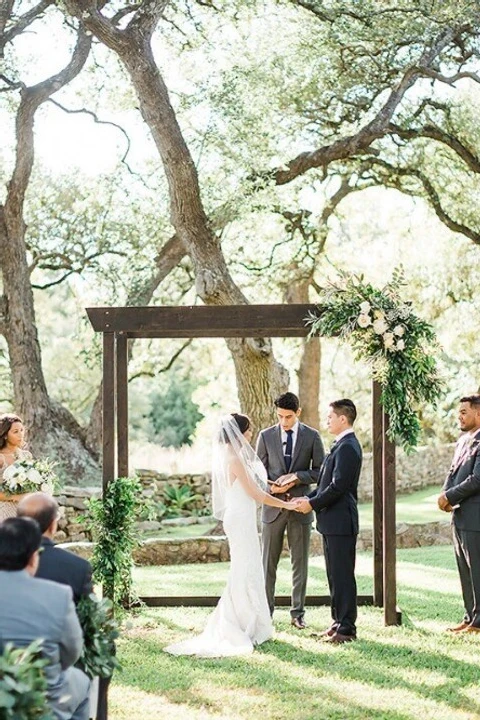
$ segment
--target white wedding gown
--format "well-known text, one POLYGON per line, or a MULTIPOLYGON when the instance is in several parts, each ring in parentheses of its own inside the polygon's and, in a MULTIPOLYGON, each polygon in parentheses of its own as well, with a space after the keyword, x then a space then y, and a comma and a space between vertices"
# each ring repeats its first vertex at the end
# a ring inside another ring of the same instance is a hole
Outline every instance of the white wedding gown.
POLYGON ((246 493, 240 481, 236 479, 227 491, 225 513, 223 519, 224 530, 228 538, 231 558, 227 584, 218 604, 208 620, 205 629, 201 635, 167 646, 164 650, 173 655, 194 655, 204 657, 219 657, 251 654, 255 646, 264 642, 272 637, 273 628, 265 593, 264 579, 257 528, 255 500, 246 493))

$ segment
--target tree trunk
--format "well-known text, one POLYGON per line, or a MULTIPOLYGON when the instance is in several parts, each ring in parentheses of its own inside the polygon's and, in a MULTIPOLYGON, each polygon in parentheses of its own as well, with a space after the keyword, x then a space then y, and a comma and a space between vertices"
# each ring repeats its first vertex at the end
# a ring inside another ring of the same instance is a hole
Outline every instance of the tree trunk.
MULTIPOLYGON (((297 372, 300 404, 302 408, 301 418, 304 423, 319 430, 320 423, 319 410, 320 390, 320 374, 321 346, 319 336, 302 340, 302 353, 299 368, 297 372)), ((287 303, 305 304, 309 303, 309 288, 313 274, 313 270, 310 275, 297 278, 287 286, 286 299, 287 303)))
POLYGON ((32 87, 23 87, 16 119, 16 135, 17 143, 14 169, 8 186, 5 204, 0 207, 0 264, 3 282, 3 315, 2 330, 7 340, 14 393, 15 409, 23 419, 28 432, 28 443, 34 455, 47 456, 58 461, 63 479, 90 480, 99 475, 99 469, 85 448, 83 434, 78 424, 70 413, 49 398, 42 369, 41 353, 37 332, 33 297, 25 242, 24 201, 34 161, 34 141, 33 128, 36 109, 55 92, 73 79, 80 71, 88 57, 91 40, 81 31, 70 61, 66 67, 56 75, 32 87))
MULTIPOLYGON (((92 6, 87 10, 75 0, 68 0, 67 5, 101 41, 116 52, 126 68, 136 92, 142 116, 149 128, 162 161, 169 188, 171 219, 175 232, 191 258, 195 271, 197 293, 206 304, 213 305, 244 304, 247 300, 230 276, 220 244, 211 227, 202 203, 196 168, 169 100, 168 91, 154 59, 150 42, 152 33, 165 3, 153 1, 143 10, 137 12, 125 30, 119 30, 92 6)), ((257 428, 270 424, 272 419, 272 401, 276 394, 287 387, 285 380, 286 371, 282 373, 273 355, 271 341, 267 339, 230 340, 227 345, 233 354, 241 409, 251 414, 257 428)))

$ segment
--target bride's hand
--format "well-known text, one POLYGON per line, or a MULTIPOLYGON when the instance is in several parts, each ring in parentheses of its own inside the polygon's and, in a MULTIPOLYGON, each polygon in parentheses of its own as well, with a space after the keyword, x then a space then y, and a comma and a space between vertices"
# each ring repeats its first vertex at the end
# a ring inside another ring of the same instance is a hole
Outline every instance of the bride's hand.
POLYGON ((295 498, 285 503, 285 508, 289 510, 297 510, 300 498, 295 498))

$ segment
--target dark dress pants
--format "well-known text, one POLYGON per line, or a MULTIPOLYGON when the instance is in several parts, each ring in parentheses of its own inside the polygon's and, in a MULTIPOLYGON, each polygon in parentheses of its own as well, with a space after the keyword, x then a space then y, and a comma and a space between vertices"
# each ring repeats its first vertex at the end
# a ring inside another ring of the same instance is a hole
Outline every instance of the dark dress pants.
POLYGON ((453 524, 453 538, 456 561, 459 573, 465 610, 464 621, 477 627, 480 627, 480 532, 459 529, 453 524))
POLYGON ((356 636, 357 602, 357 589, 355 575, 356 544, 357 536, 333 535, 322 535, 327 576, 331 599, 331 611, 333 624, 338 632, 344 635, 356 636))
POLYGON ((308 571, 309 550, 311 530, 311 523, 300 523, 299 514, 294 511, 282 510, 272 523, 262 523, 262 554, 267 600, 271 615, 274 611, 275 584, 278 564, 283 547, 285 531, 287 535, 292 567, 292 605, 290 611, 292 618, 303 618, 305 610, 305 601, 308 571))

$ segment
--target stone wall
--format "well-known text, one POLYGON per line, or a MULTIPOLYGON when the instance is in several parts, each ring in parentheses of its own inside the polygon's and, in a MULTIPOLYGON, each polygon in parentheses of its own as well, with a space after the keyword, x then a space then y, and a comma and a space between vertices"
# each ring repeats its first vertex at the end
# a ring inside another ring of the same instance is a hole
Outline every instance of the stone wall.
MULTIPOLYGON (((204 536, 193 539, 148 539, 134 552, 134 562, 139 565, 155 566, 196 563, 224 562, 229 560, 229 553, 228 542, 224 536, 204 536)), ((420 524, 398 523, 396 530, 396 542, 397 548, 410 548, 424 546, 452 544, 450 521, 420 524)), ((69 543, 62 546, 88 559, 91 555, 93 548, 93 543, 69 543)), ((357 546, 358 551, 372 550, 372 529, 362 529, 359 535, 357 546)), ((324 554, 320 536, 317 532, 312 532, 310 555, 315 556, 324 554)), ((288 555, 288 547, 285 541, 283 556, 288 555)))
MULTIPOLYGON (((425 487, 434 486, 440 488, 448 470, 453 452, 453 445, 422 447, 410 455, 398 450, 397 457, 397 494, 406 494, 425 487)), ((138 470, 145 498, 160 503, 163 499, 163 491, 166 485, 177 487, 187 485, 191 490, 191 494, 198 497, 188 506, 196 513, 208 513, 210 505, 210 474, 184 474, 168 475, 149 470, 138 470)), ((91 539, 81 519, 87 498, 100 495, 99 488, 87 488, 65 487, 58 499, 62 514, 56 539, 57 542, 76 542, 91 539)), ((359 486, 359 499, 362 503, 371 501, 372 493, 372 455, 368 452, 365 456, 359 486)), ((158 531, 162 524, 161 519, 139 523, 141 528, 146 531, 158 531)))
MULTIPOLYGON (((426 487, 433 486, 441 487, 450 465, 453 454, 454 444, 446 445, 421 447, 408 456, 401 450, 397 450, 397 481, 396 485, 398 494, 407 494, 426 487)), ((191 488, 192 494, 201 495, 192 505, 197 511, 208 509, 210 500, 210 474, 167 475, 140 469, 138 473, 146 492, 157 499, 161 499, 163 489, 167 484, 175 486, 186 485, 191 488)), ((359 485, 359 502, 369 502, 372 498, 372 453, 365 453, 359 485)))

